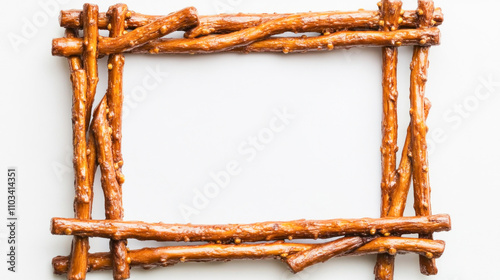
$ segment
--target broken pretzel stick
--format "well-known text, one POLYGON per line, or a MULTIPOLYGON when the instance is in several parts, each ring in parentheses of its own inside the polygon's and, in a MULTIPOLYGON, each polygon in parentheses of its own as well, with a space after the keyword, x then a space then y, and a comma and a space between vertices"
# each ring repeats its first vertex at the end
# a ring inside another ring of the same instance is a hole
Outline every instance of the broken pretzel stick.
MULTIPOLYGON (((159 266, 167 266, 176 264, 180 262, 197 262, 220 261, 227 261, 239 259, 263 259, 267 258, 284 259, 293 256, 297 253, 309 251, 325 244, 284 243, 286 242, 280 242, 257 244, 242 244, 238 245, 226 244, 213 244, 186 246, 173 246, 154 248, 145 248, 137 250, 130 250, 129 255, 131 259, 130 265, 134 267, 142 267, 147 269, 159 266)), ((360 256, 370 254, 375 254, 381 252, 390 252, 395 254, 414 253, 426 256, 440 257, 444 250, 445 246, 444 241, 428 240, 413 238, 389 237, 378 237, 344 256, 360 256)), ((89 260, 88 271, 108 270, 112 268, 110 253, 95 253, 89 255, 89 260)), ((55 274, 63 274, 67 272, 68 262, 68 257, 64 256, 53 257, 52 263, 55 274)))
POLYGON ((328 243, 318 245, 311 249, 295 254, 291 255, 290 257, 286 258, 286 262, 292 271, 295 273, 299 272, 308 267, 315 264, 329 260, 330 258, 343 256, 356 249, 360 247, 368 241, 367 238, 357 237, 344 237, 328 243))
POLYGON ((379 232, 383 234, 389 233, 400 234, 423 233, 430 233, 440 231, 447 231, 451 229, 450 217, 445 214, 428 216, 349 219, 317 220, 300 220, 284 222, 269 222, 249 224, 207 225, 194 225, 154 223, 111 220, 93 220, 89 221, 61 218, 53 218, 51 225, 51 234, 62 235, 69 234, 83 236, 109 238, 117 240, 131 238, 141 240, 172 241, 218 241, 239 243, 246 242, 292 239, 322 239, 345 235, 362 235, 366 236, 373 235, 379 232))

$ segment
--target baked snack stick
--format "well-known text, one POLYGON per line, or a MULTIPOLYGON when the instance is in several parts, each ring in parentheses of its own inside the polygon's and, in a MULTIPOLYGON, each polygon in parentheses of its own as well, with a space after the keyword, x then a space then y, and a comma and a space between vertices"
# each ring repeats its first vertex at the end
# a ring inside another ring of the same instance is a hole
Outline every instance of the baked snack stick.
MULTIPOLYGON (((105 211, 106 219, 119 220, 123 219, 122 196, 121 187, 116 178, 115 168, 113 160, 111 134, 112 132, 106 117, 107 105, 107 97, 105 96, 100 103, 94 114, 93 127, 95 139, 96 139, 98 160, 101 172, 101 180, 105 201, 105 211)), ((129 265, 127 262, 127 251, 125 238, 120 238, 110 241, 111 252, 113 255, 113 273, 114 279, 124 279, 128 278, 129 265)))
MULTIPOLYGON (((122 128, 123 84, 124 54, 110 54, 108 60, 108 89, 106 93, 107 99, 107 107, 109 111, 107 114, 109 124, 112 131, 112 148, 113 160, 118 182, 121 186, 124 182, 124 177, 121 171, 123 164, 123 160, 121 150, 122 128)), ((116 37, 121 35, 125 29, 124 21, 128 12, 128 7, 124 4, 118 4, 109 8, 108 14, 110 18, 110 37, 116 37)))
MULTIPOLYGON (((399 217, 403 216, 406 205, 407 196, 410 188, 412 169, 411 164, 411 160, 409 156, 410 152, 409 150, 411 145, 411 126, 409 126, 407 130, 407 134, 404 145, 400 162, 395 180, 395 184, 391 196, 390 205, 387 217, 399 217)), ((379 257, 384 255, 378 255, 377 262, 375 269, 375 274, 379 275, 380 279, 392 279, 394 268, 394 256, 379 257)), ((427 118, 431 105, 430 100, 426 99, 424 105, 426 119, 427 118)))
MULTIPOLYGON (((282 241, 259 244, 242 244, 238 245, 230 244, 211 244, 187 246, 173 246, 154 248, 146 248, 135 250, 130 250, 129 255, 132 267, 142 267, 147 269, 159 266, 168 266, 183 262, 194 262, 227 261, 241 259, 262 259, 271 258, 287 260, 287 258, 328 244, 286 243, 282 241)), ((411 253, 430 256, 440 257, 444 250, 444 241, 429 240, 413 238, 391 237, 378 237, 363 245, 355 250, 344 255, 345 256, 359 256, 383 252, 400 253, 398 254, 411 253)), ((94 253, 89 255, 89 262, 88 271, 108 270, 112 268, 110 253, 94 253)), ((68 257, 64 256, 56 256, 52 261, 55 274, 63 274, 67 272, 68 264, 68 257)))
MULTIPOLYGON (((397 143, 398 126, 397 115, 397 101, 398 97, 397 82, 398 47, 382 47, 382 94, 383 100, 382 133, 381 156, 382 177, 381 180, 381 217, 387 216, 391 201, 391 194, 394 186, 396 173, 396 155, 398 150, 397 143)), ((402 13, 402 2, 399 0, 383 0, 379 2, 381 17, 381 30, 386 31, 396 31, 399 27, 399 23, 403 21, 401 17, 402 13)), ((393 280, 394 256, 389 254, 378 254, 374 271, 376 280, 393 280)))
MULTIPOLYGON (((107 111, 106 109, 109 126, 111 131, 112 161, 116 176, 117 183, 120 185, 119 190, 121 198, 122 190, 121 186, 124 182, 124 177, 121 171, 123 161, 121 151, 122 106, 123 102, 122 82, 124 62, 124 54, 111 54, 108 59, 108 89, 106 93, 107 111)), ((111 255, 113 256, 113 275, 114 279, 128 279, 130 276, 130 266, 126 263, 127 257, 126 240, 110 240, 111 255)), ((117 4, 109 8, 108 13, 110 20, 109 28, 110 32, 110 38, 117 37, 123 34, 125 27, 125 20, 128 9, 125 4, 117 4)))
MULTIPOLYGON (((191 38, 213 34, 218 34, 229 33, 256 26, 268 21, 292 15, 293 14, 247 14, 240 13, 236 14, 224 14, 199 17, 199 24, 184 27, 180 30, 185 30, 187 38, 191 38)), ((332 30, 345 29, 378 29, 380 18, 379 11, 367 11, 345 12, 332 11, 319 13, 330 19, 333 26, 326 29, 322 29, 306 26, 303 27, 304 32, 320 32, 332 30)), ((61 27, 70 28, 82 28, 81 14, 82 10, 62 10, 59 17, 61 27)), ((126 25, 132 29, 146 25, 164 16, 157 16, 145 15, 131 11, 126 20, 126 25)), ((417 11, 412 11, 405 11, 402 16, 403 20, 400 25, 403 28, 417 28, 417 11)), ((98 19, 98 25, 100 29, 106 29, 109 23, 109 19, 105 13, 100 13, 98 19)), ((435 10, 433 17, 435 27, 443 23, 443 14, 439 8, 435 10)))
MULTIPOLYGON (((299 38, 295 37, 289 38, 267 38, 272 35, 288 31, 295 28, 286 26, 286 18, 276 20, 281 22, 274 25, 272 21, 259 26, 228 34, 209 36, 191 39, 159 39, 153 40, 139 47, 135 47, 127 52, 132 53, 176 53, 197 54, 232 51, 245 53, 252 52, 299 52, 329 50, 336 48, 347 48, 359 46, 369 47, 418 45, 422 43, 427 46, 439 44, 440 33, 438 28, 420 29, 408 29, 388 32, 378 31, 340 31, 329 35, 312 37, 299 38), (275 28, 273 31, 268 28, 275 28)), ((52 55, 63 56, 78 55, 82 50, 82 41, 78 39, 60 39, 53 39, 52 55)), ((98 47, 106 54, 121 52, 113 49, 103 41, 98 47)), ((295 24, 300 25, 300 18, 295 18, 295 24)))
MULTIPOLYGON (((211 16, 201 16, 199 25, 192 29, 185 32, 185 37, 192 38, 214 34, 221 34, 234 32, 243 29, 258 25, 267 21, 282 17, 288 16, 291 14, 223 14, 211 16)), ((381 19, 378 11, 337 12, 338 11, 328 12, 316 13, 322 15, 331 21, 331 26, 327 28, 318 28, 305 25, 301 32, 317 32, 322 33, 329 32, 333 32, 341 30, 378 29, 379 24, 381 19)), ((417 20, 416 11, 407 11, 403 13, 401 25, 404 28, 415 28, 417 20)), ((441 25, 443 17, 441 10, 436 9, 434 17, 435 26, 441 25)))
MULTIPOLYGON (((427 129, 425 118, 425 86, 427 79, 427 72, 429 64, 428 57, 430 47, 424 46, 415 46, 411 66, 410 89, 410 101, 411 131, 411 146, 413 174, 414 198, 414 207, 417 216, 426 216, 431 214, 430 187, 428 170, 427 145, 426 139, 427 129)), ((428 28, 431 24, 434 7, 433 1, 427 0, 418 0, 419 28, 428 28)), ((424 258, 420 257, 420 269, 422 274, 429 275, 435 275, 438 271, 436 266, 435 259, 424 258)), ((418 235, 421 238, 432 239, 432 233, 418 235)))
MULTIPOLYGON (((89 173, 87 161, 86 134, 86 111, 87 77, 86 73, 82 68, 82 62, 79 56, 68 57, 71 81, 73 86, 72 109, 73 150, 73 163, 75 178, 74 184, 75 186, 74 212, 77 219, 91 219, 92 188, 88 181, 87 177, 89 173)), ((72 243, 69 267, 67 278, 71 280, 78 280, 85 279, 87 266, 87 258, 89 247, 89 241, 87 237, 82 237, 74 236, 72 243)), ((67 30, 66 37, 75 37, 74 30, 67 30)))
MULTIPOLYGON (((191 26, 199 21, 196 9, 192 7, 189 7, 164 17, 159 18, 147 25, 138 28, 130 32, 124 32, 120 35, 112 38, 100 37, 97 46, 100 55, 104 55, 115 54, 129 51, 136 47, 156 38, 160 38, 185 26, 191 26)), ((70 39, 66 38, 57 38, 52 40, 52 54, 66 56, 66 51, 77 49, 77 53, 81 52, 85 41, 81 39, 77 38, 70 39)), ((95 28, 97 29, 97 24, 95 28)))
MULTIPOLYGON (((327 35, 312 37, 294 37, 290 38, 284 37, 272 37, 268 39, 249 43, 249 45, 225 49, 220 46, 213 49, 201 49, 197 46, 193 44, 185 44, 186 40, 200 40, 208 37, 203 37, 195 39, 164 39, 154 40, 140 47, 134 49, 130 51, 131 53, 172 54, 202 54, 227 51, 244 53, 259 52, 278 52, 287 53, 317 51, 325 51, 355 47, 407 46, 410 45, 418 45, 425 40, 425 45, 427 46, 440 44, 440 31, 436 28, 422 30, 400 30, 392 32, 374 31, 359 31, 355 32, 347 31, 342 31, 327 35)), ((78 48, 72 49, 64 51, 70 53, 78 53, 78 48)), ((220 36, 226 35, 213 35, 214 40, 220 36)), ((227 47, 227 42, 223 44, 227 47)))
POLYGON ((66 38, 69 39, 82 41, 82 51, 83 67, 86 72, 88 87, 87 85, 86 108, 86 120, 85 125, 88 129, 92 112, 92 110, 97 84, 99 80, 97 63, 98 49, 97 50, 99 31, 97 26, 98 6, 93 4, 84 4, 82 16, 83 26, 83 38, 66 38))
MULTIPOLYGON (((96 220, 84 221, 75 219, 59 218, 52 218, 51 233, 57 235, 72 235, 107 238, 118 240, 131 238, 141 240, 172 241, 211 241, 232 242, 236 243, 291 239, 322 239, 346 235, 360 235, 367 236, 374 235, 378 232, 383 234, 390 233, 397 234, 430 233, 438 231, 447 231, 451 229, 450 217, 446 214, 414 217, 398 217, 324 220, 299 220, 283 222, 268 222, 248 224, 209 225, 174 224, 111 220, 96 220)), ((101 169, 103 163, 100 159, 101 169)), ((111 176, 102 176, 112 178, 111 176)))
MULTIPOLYGON (((391 203, 388 214, 389 217, 399 217, 403 216, 406 206, 406 202, 410 187, 412 174, 412 170, 410 154, 411 140, 411 126, 409 126, 407 130, 407 134, 402 152, 402 154, 396 177, 396 183, 393 190, 391 197, 391 203)), ((424 100, 424 107, 425 119, 428 116, 431 106, 430 102, 426 97, 424 100)))
POLYGON ((354 236, 350 237, 344 237, 324 244, 318 245, 311 249, 294 254, 286 258, 286 262, 292 271, 295 273, 299 272, 308 267, 317 263, 324 262, 334 257, 339 257, 347 254, 350 252, 355 250, 360 247, 364 244, 368 242, 368 238, 365 238, 354 236))

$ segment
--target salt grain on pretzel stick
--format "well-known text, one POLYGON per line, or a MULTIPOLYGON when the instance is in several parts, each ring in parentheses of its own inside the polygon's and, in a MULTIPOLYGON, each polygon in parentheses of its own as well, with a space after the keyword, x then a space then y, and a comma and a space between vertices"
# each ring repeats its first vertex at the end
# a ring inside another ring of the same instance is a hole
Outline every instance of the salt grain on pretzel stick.
POLYGON ((97 47, 98 41, 98 35, 97 18, 99 13, 97 5, 89 4, 84 4, 82 16, 83 26, 83 39, 77 38, 67 38, 67 40, 73 39, 74 40, 79 40, 83 42, 82 47, 82 53, 84 68, 87 74, 87 80, 88 84, 87 88, 86 118, 85 126, 88 127, 90 122, 91 115, 97 84, 99 79, 98 76, 97 59, 98 51, 97 47))
POLYGON ((294 254, 287 258, 286 257, 286 262, 292 271, 295 273, 299 272, 308 267, 315 264, 329 260, 330 258, 343 256, 356 249, 360 247, 368 241, 367 238, 357 237, 344 237, 331 242, 315 246, 314 248, 294 254))
MULTIPOLYGON (((88 183, 87 177, 89 173, 87 161, 86 134, 86 108, 87 78, 86 73, 82 68, 82 62, 79 56, 68 57, 72 85, 73 87, 72 110, 73 136, 73 162, 75 177, 75 193, 74 206, 75 218, 80 219, 90 219, 91 215, 92 187, 88 183)), ((82 237, 74 236, 71 251, 71 255, 68 275, 68 279, 73 280, 85 279, 87 268, 87 259, 89 247, 89 241, 87 237, 82 237)), ((66 37, 72 38, 76 36, 74 30, 66 30, 66 37)))
MULTIPOLYGON (((425 46, 415 46, 411 66, 410 94, 411 135, 412 135, 411 144, 413 175, 414 197, 414 206, 416 215, 426 216, 431 215, 430 187, 428 169, 427 146, 426 138, 427 128, 424 109, 425 99, 425 85, 427 80, 427 76, 429 47, 425 46)), ((418 0, 419 27, 424 28, 428 28, 431 24, 431 20, 434 9, 433 1, 429 0, 418 0)), ((438 271, 434 259, 424 258, 420 257, 420 269, 422 274, 429 275, 435 275, 438 271)), ((432 239, 432 233, 418 235, 421 238, 432 239)))
MULTIPOLYGON (((289 16, 292 14, 243 14, 225 14, 209 16, 200 16, 200 21, 199 25, 187 26, 182 28, 182 30, 188 30, 186 34, 190 38, 197 37, 203 35, 229 33, 256 26, 270 20, 289 16)), ((359 20, 352 22, 353 26, 348 26, 345 28, 366 29, 378 29, 378 24, 380 20, 378 11, 339 12, 333 11, 331 12, 323 12, 329 16, 334 16, 340 14, 351 14, 359 20)), ((82 10, 63 10, 60 15, 60 26, 67 28, 82 28, 82 23, 80 19, 82 10)), ((148 24, 164 16, 155 16, 145 15, 130 11, 130 16, 126 21, 128 28, 137 28, 148 24)), ((401 28, 415 28, 417 25, 417 11, 405 11, 402 16, 403 20, 401 24, 401 28)), ((99 29, 107 29, 109 21, 105 13, 99 13, 98 23, 99 29)), ((436 9, 434 13, 434 26, 440 25, 443 21, 443 15, 440 9, 436 9)), ((309 31, 321 31, 313 29, 309 31)))
MULTIPOLYGON (((226 244, 213 244, 186 246, 173 246, 154 248, 145 248, 137 250, 132 250, 128 253, 131 260, 131 266, 135 267, 152 268, 158 266, 169 266, 181 262, 197 262, 220 261, 227 261, 239 259, 254 259, 277 258, 285 259, 297 253, 315 249, 329 243, 321 244, 287 243, 280 242, 272 243, 230 245, 226 244)), ((384 252, 398 253, 402 254, 407 253, 414 253, 426 256, 440 257, 444 250, 445 245, 444 241, 440 241, 411 238, 389 237, 376 238, 344 256, 359 256, 384 252)), ((88 271, 108 270, 112 268, 110 253, 95 253, 89 255, 88 271)), ((59 256, 52 259, 52 263, 55 274, 63 274, 67 272, 68 264, 68 256, 59 256)))
POLYGON ((296 239, 327 238, 346 235, 372 235, 378 232, 383 233, 405 234, 416 233, 427 233, 450 230, 451 225, 449 216, 445 214, 437 215, 413 217, 398 217, 376 218, 320 220, 300 220, 284 222, 269 222, 249 224, 208 225, 172 224, 109 220, 97 220, 85 221, 63 218, 53 218, 51 225, 52 234, 60 235, 69 234, 75 235, 108 238, 119 240, 132 238, 142 240, 173 241, 231 241, 235 243, 276 240, 281 240, 289 238, 296 239))
MULTIPOLYGON (((99 54, 101 55, 116 54, 128 51, 149 41, 163 36, 178 30, 183 27, 192 25, 198 22, 197 12, 195 8, 189 7, 164 17, 162 17, 146 25, 127 33, 123 32, 119 36, 111 38, 103 37, 99 38, 98 46, 99 54)), ((52 43, 52 51, 53 55, 74 55, 80 53, 84 44, 83 40, 76 38, 71 39, 65 38, 55 38, 52 43)))
MULTIPOLYGON (((122 197, 121 187, 116 178, 115 169, 113 159, 111 134, 112 132, 107 120, 106 114, 107 108, 107 99, 105 95, 94 114, 93 130, 96 141, 98 153, 98 160, 101 172, 101 182, 105 199, 105 209, 106 219, 120 220, 123 218, 122 197)), ((111 251, 113 255, 113 273, 114 279, 124 279, 128 278, 129 265, 127 261, 126 237, 110 241, 111 251)))
MULTIPOLYGON (((383 104, 381 160, 382 165, 381 194, 381 217, 387 216, 391 200, 391 194, 394 187, 396 172, 396 154, 398 149, 397 144, 398 125, 397 116, 397 101, 398 97, 397 84, 397 75, 398 51, 397 47, 382 47, 382 64, 383 82, 382 80, 383 104)), ((401 14, 402 1, 398 0, 384 0, 379 2, 381 15, 381 30, 386 31, 396 31, 399 27, 399 23, 403 21, 401 14)), ((393 280, 394 256, 387 254, 378 254, 374 271, 376 280, 393 280)))
MULTIPOLYGON (((271 38, 251 43, 246 46, 232 48, 227 45, 232 42, 218 42, 214 49, 201 49, 197 46, 187 43, 191 40, 201 40, 205 38, 222 39, 220 36, 228 36, 226 35, 215 35, 193 39, 161 39, 152 41, 140 47, 131 50, 131 53, 149 53, 154 54, 171 53, 178 53, 201 54, 226 51, 247 53, 254 52, 279 52, 288 53, 297 52, 320 51, 356 47, 406 46, 409 45, 418 45, 425 41, 425 46, 436 45, 440 43, 440 34, 439 29, 433 28, 420 30, 400 30, 392 32, 372 31, 356 31, 358 32, 345 31, 337 32, 329 35, 313 37, 271 38), (230 49, 223 49, 227 47, 230 49)), ((79 52, 76 50, 69 50, 70 53, 79 52)))
MULTIPOLYGON (((122 85, 122 81, 124 62, 124 54, 114 54, 109 56, 108 61, 108 89, 106 94, 107 108, 108 112, 107 116, 111 132, 112 154, 115 172, 117 181, 120 186, 119 191, 122 193, 121 186, 124 182, 124 177, 121 171, 123 163, 121 151, 122 108, 123 100, 122 85)), ((129 265, 123 260, 127 259, 126 240, 111 240, 110 243, 111 252, 113 256, 113 271, 114 279, 126 279, 130 277, 129 265)), ((125 20, 128 9, 126 4, 117 4, 109 8, 108 13, 110 20, 109 28, 110 30, 110 38, 121 36, 125 28, 125 20)), ((142 28, 146 29, 150 27, 149 25, 142 28)))

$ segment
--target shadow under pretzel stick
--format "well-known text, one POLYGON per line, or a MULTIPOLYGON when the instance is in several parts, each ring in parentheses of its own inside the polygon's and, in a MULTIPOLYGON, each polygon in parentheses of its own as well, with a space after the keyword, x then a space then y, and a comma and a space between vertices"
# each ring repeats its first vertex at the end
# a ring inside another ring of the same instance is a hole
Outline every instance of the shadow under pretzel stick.
POLYGON ((54 272, 58 274, 68 273, 68 279, 84 279, 87 271, 113 269, 113 279, 127 279, 131 266, 151 267, 172 265, 179 262, 220 261, 239 259, 277 258, 287 263, 295 273, 309 266, 335 257, 371 254, 379 254, 376 279, 393 279, 394 254, 410 252, 419 254, 422 274, 436 274, 435 259, 444 252, 444 242, 432 240, 432 232, 451 230, 449 215, 431 215, 427 155, 425 138, 426 130, 425 120, 429 105, 424 93, 430 47, 440 43, 440 32, 437 27, 443 22, 443 16, 440 9, 434 9, 432 0, 420 0, 417 11, 402 11, 400 0, 382 0, 379 11, 329 12, 286 14, 250 14, 199 16, 195 8, 187 8, 165 16, 149 16, 129 11, 126 5, 120 4, 110 7, 107 13, 99 13, 96 5, 85 4, 83 10, 62 11, 60 25, 69 29, 66 37, 53 39, 52 54, 70 58, 74 98, 73 111, 75 171, 85 171, 75 174, 75 219, 53 218, 51 233, 62 235, 74 235, 75 244, 69 257, 57 257, 53 259, 54 272), (327 51, 351 47, 381 47, 383 56, 383 90, 382 193, 381 218, 315 220, 304 220, 233 225, 208 225, 170 224, 122 221, 123 213, 121 186, 125 180, 121 171, 123 163, 121 151, 122 76, 125 53, 174 54, 178 53, 203 54, 222 52, 280 52, 285 53, 319 51, 327 51), (397 115, 397 53, 400 46, 414 46, 411 80, 411 120, 399 169, 396 171, 397 115), (105 198, 106 220, 91 220, 92 186, 97 156, 102 174, 101 181, 105 198), (97 59, 109 54, 108 63, 109 76, 108 90, 91 119, 91 110, 97 82, 97 59), (163 241, 203 241, 209 244, 138 249, 129 251, 125 246, 128 238, 163 241), (88 253, 88 237, 101 237, 110 239, 111 248, 109 253, 88 253), (402 217, 411 176, 413 174, 416 217, 402 217), (320 244, 304 244, 285 242, 283 240, 329 238, 338 236, 342 238, 320 244), (283 37, 275 36, 289 31, 296 32, 316 32, 321 34, 296 37, 283 37), (177 39, 164 37, 177 30, 185 31, 185 38, 177 39), (110 29, 110 37, 98 36, 98 29, 110 29), (406 238, 399 235, 419 233, 419 238, 406 238), (83 29, 83 38, 78 38, 73 30, 83 29), (265 242, 250 245, 244 242, 265 242))

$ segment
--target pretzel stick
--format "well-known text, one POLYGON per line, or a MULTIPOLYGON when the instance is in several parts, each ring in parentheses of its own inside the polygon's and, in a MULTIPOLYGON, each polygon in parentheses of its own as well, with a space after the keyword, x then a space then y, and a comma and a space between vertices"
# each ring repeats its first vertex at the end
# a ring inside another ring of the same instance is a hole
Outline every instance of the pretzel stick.
MULTIPOLYGON (((411 144, 413 175, 414 197, 414 207, 417 216, 426 216, 432 213, 431 209, 429 176, 428 171, 427 144, 426 140, 427 128, 424 109, 425 97, 425 85, 427 80, 427 76, 429 47, 419 46, 415 46, 411 66, 410 96, 411 112, 411 133, 412 137, 411 144)), ((431 24, 431 16, 434 10, 434 6, 433 1, 427 0, 418 0, 419 15, 419 28, 428 28, 431 24)), ((435 275, 438 271, 434 259, 424 258, 420 257, 420 269, 422 274, 429 275, 435 275)), ((432 233, 418 235, 421 238, 432 239, 432 233)))
MULTIPOLYGON (((398 97, 397 82, 398 49, 395 47, 386 47, 382 48, 383 67, 382 65, 383 80, 382 82, 383 96, 382 142, 381 149, 382 176, 381 183, 381 217, 387 216, 391 201, 391 194, 394 187, 396 172, 396 155, 398 150, 397 143, 398 126, 397 115, 397 101, 398 97)), ((385 31, 396 30, 399 28, 399 24, 402 4, 401 0, 382 0, 380 8, 382 24, 381 30, 385 31)), ((393 280, 394 261, 395 257, 389 254, 378 254, 374 271, 376 280, 393 280)))
MULTIPOLYGON (((106 95, 107 107, 109 111, 108 115, 108 119, 111 132, 112 154, 112 160, 115 171, 116 178, 119 185, 120 198, 122 193, 121 186, 124 181, 124 177, 121 171, 121 167, 123 163, 121 152, 122 105, 123 101, 122 85, 122 81, 124 62, 124 58, 123 54, 114 54, 109 56, 108 61, 108 89, 106 95)), ((127 257, 126 240, 111 240, 110 245, 111 253, 113 257, 113 273, 114 279, 125 279, 130 278, 130 273, 129 266, 126 262, 127 257)), ((119 37, 125 29, 125 19, 128 9, 126 4, 117 4, 109 8, 108 13, 110 20, 110 38, 119 37)), ((156 28, 163 23, 163 19, 159 19, 151 24, 137 29, 133 32, 144 33, 144 30, 151 30, 156 28)))
MULTIPOLYGON (((337 32, 327 36, 323 36, 303 38, 271 38, 263 41, 252 42, 269 36, 269 32, 257 33, 258 27, 254 27, 252 36, 245 34, 249 29, 225 35, 215 35, 191 39, 157 39, 128 51, 132 53, 180 53, 199 54, 230 51, 243 52, 296 52, 330 50, 334 48, 348 48, 358 46, 365 46, 369 47, 418 45, 425 40, 425 45, 434 45, 439 44, 440 34, 438 28, 433 28, 418 30, 410 29, 391 32, 371 31, 349 31, 337 32), (237 47, 245 44, 249 46, 237 47)), ((60 56, 78 55, 82 51, 80 39, 53 39, 52 54, 60 56)), ((99 50, 105 48, 105 53, 120 53, 109 48, 103 40, 99 46, 99 50)))
MULTIPOLYGON (((81 58, 77 56, 68 58, 71 80, 73 88, 72 107, 73 141, 73 164, 75 176, 75 193, 74 206, 75 218, 80 219, 90 219, 91 211, 92 189, 87 180, 88 170, 86 147, 86 129, 85 125, 86 119, 86 105, 87 83, 86 73, 82 68, 82 63, 81 58)), ((70 265, 70 270, 68 274, 68 279, 74 280, 85 279, 89 246, 89 242, 87 237, 79 237, 75 236, 72 243, 70 265)), ((73 30, 69 30, 66 33, 67 38, 76 36, 73 30)))
MULTIPOLYGON (((124 181, 124 177, 121 172, 121 168, 123 165, 123 160, 121 152, 122 127, 123 83, 124 54, 111 54, 108 59, 108 90, 106 94, 107 98, 107 105, 109 110, 108 117, 109 122, 112 132, 112 148, 113 160, 118 183, 122 185, 124 181)), ((118 4, 109 8, 108 13, 111 19, 110 37, 116 37, 123 33, 125 28, 124 21, 128 10, 126 4, 118 4)))
MULTIPOLYGON (((200 17, 200 24, 194 28, 185 32, 185 37, 192 38, 214 34, 221 34, 228 33, 255 26, 274 19, 288 16, 291 14, 222 14, 213 16, 204 16, 200 17)), ((380 16, 378 11, 334 12, 323 12, 324 16, 335 20, 330 27, 323 29, 305 26, 302 32, 317 32, 322 33, 342 30, 378 29, 380 20, 380 16)), ((407 11, 401 16, 403 21, 400 25, 404 28, 416 28, 417 16, 416 11, 407 11)), ((441 25, 443 17, 441 10, 436 10, 434 16, 435 26, 441 25)))
MULTIPOLYGON (((123 218, 122 197, 121 187, 116 178, 115 168, 113 160, 111 134, 111 128, 108 123, 106 116, 107 105, 107 97, 105 96, 94 113, 94 122, 93 128, 98 150, 98 159, 101 171, 101 182, 105 199, 105 209, 106 219, 120 220, 123 218)), ((114 279, 124 279, 128 277, 127 251, 126 246, 126 238, 118 238, 109 242, 114 259, 114 279)))
MULTIPOLYGON (((359 46, 370 47, 419 45, 424 38, 426 45, 439 45, 440 35, 438 28, 431 28, 423 30, 400 30, 392 32, 370 31, 344 31, 338 32, 325 36, 294 38, 272 38, 251 43, 246 46, 223 49, 219 46, 213 49, 207 49, 201 50, 196 46, 187 44, 185 42, 210 38, 216 39, 226 35, 215 35, 204 37, 197 39, 163 39, 155 40, 135 49, 131 50, 131 53, 150 53, 154 54, 161 53, 178 53, 201 54, 227 51, 247 53, 252 52, 279 52, 288 53, 297 52, 318 51, 348 48, 359 46)), ((78 52, 76 48, 75 50, 69 50, 69 53, 78 52)), ((225 42, 223 45, 228 46, 225 42)))
MULTIPOLYGON (((173 246, 154 248, 145 248, 137 250, 132 250, 128 253, 131 260, 131 266, 135 267, 152 268, 158 266, 164 266, 173 265, 180 262, 193 262, 226 261, 241 259, 285 258, 300 252, 304 252, 324 245, 322 244, 288 243, 280 242, 275 242, 273 243, 229 245, 225 244, 212 244, 188 246, 173 246)), ((394 237, 380 237, 373 240, 356 249, 344 256, 360 256, 370 254, 375 254, 381 251, 396 253, 414 253, 436 257, 440 257, 444 250, 445 245, 444 241, 427 240, 423 239, 394 237)), ((108 253, 95 253, 89 255, 89 262, 88 271, 108 270, 112 268, 110 254, 108 253)), ((67 272, 68 262, 68 256, 59 256, 52 259, 52 263, 55 274, 63 274, 67 272)))
POLYGON ((286 257, 286 262, 292 271, 295 273, 299 272, 308 267, 321 262, 324 262, 334 257, 339 257, 345 255, 354 250, 360 247, 367 242, 366 238, 356 237, 344 237, 331 242, 330 242, 316 246, 314 248, 294 254, 287 258, 286 257))
MULTIPOLYGON (((163 36, 180 29, 180 28, 198 23, 198 18, 196 8, 190 7, 164 17, 162 17, 154 21, 149 24, 136 29, 128 33, 121 32, 124 34, 123 35, 111 38, 101 37, 99 38, 98 49, 100 55, 116 54, 128 51, 149 41, 163 36)), ((77 38, 67 39, 69 38, 57 38, 52 40, 52 54, 66 56, 81 53, 84 40, 77 38)))
POLYGON ((86 119, 85 126, 87 130, 90 122, 91 115, 97 84, 99 80, 98 76, 97 57, 98 34, 97 19, 99 13, 97 5, 89 4, 84 4, 82 17, 83 25, 83 39, 77 38, 67 38, 67 40, 78 40, 82 41, 82 50, 80 54, 82 54, 84 67, 87 74, 87 82, 88 82, 86 98, 86 119))
MULTIPOLYGON (((391 196, 391 203, 388 214, 389 217, 399 217, 403 216, 406 206, 406 202, 408 194, 410 188, 412 169, 411 162, 411 158, 409 157, 411 142, 411 126, 409 126, 407 130, 407 135, 405 141, 399 166, 397 173, 396 182, 394 189, 391 196)), ((424 100, 424 109, 425 119, 428 116, 431 106, 430 102, 426 97, 424 100)))
MULTIPOLYGON (((411 143, 411 126, 408 126, 407 133, 396 178, 396 182, 392 192, 389 211, 387 216, 392 217, 399 217, 403 216, 406 205, 407 196, 410 188, 412 169, 411 164, 411 160, 409 156, 411 143)), ((392 279, 394 267, 394 256, 385 254, 386 255, 378 255, 377 264, 375 271, 379 278, 377 279, 392 279), (378 256, 390 256, 384 258, 378 256)), ((424 102, 425 117, 427 118, 431 105, 430 101, 426 98, 424 102)))
POLYGON ((378 230, 382 233, 406 234, 415 233, 426 233, 451 230, 450 217, 445 214, 431 216, 374 218, 319 220, 300 220, 284 222, 269 222, 249 224, 207 225, 173 224, 138 222, 110 220, 96 220, 86 221, 74 219, 58 218, 52 218, 51 233, 58 235, 70 234, 82 236, 110 238, 118 240, 132 238, 142 240, 173 241, 231 241, 237 243, 244 241, 252 242, 257 241, 281 240, 289 238, 297 239, 324 238, 346 235, 366 235, 375 234, 378 230))
MULTIPOLYGON (((256 26, 270 20, 289 16, 292 14, 243 14, 225 14, 209 16, 200 16, 200 21, 199 25, 187 26, 181 30, 187 30, 191 38, 201 35, 228 33, 256 26)), ((380 18, 377 11, 338 12, 333 11, 324 13, 330 16, 335 16, 339 14, 350 14, 360 20, 353 22, 352 28, 361 29, 365 28, 378 29, 378 25, 380 18), (365 25, 360 25, 359 22, 366 23, 365 25)), ((82 23, 80 19, 82 10, 62 10, 59 18, 61 27, 70 28, 82 28, 82 23)), ((126 21, 128 28, 137 28, 148 24, 163 16, 157 16, 145 15, 131 11, 126 21)), ((401 25, 404 28, 416 28, 418 19, 416 11, 405 11, 401 25)), ((109 21, 105 13, 99 13, 98 23, 99 29, 107 29, 109 21)), ((435 26, 441 25, 443 21, 443 15, 440 9, 435 9, 434 16, 435 26)), ((311 30, 315 32, 320 30, 311 30)))

